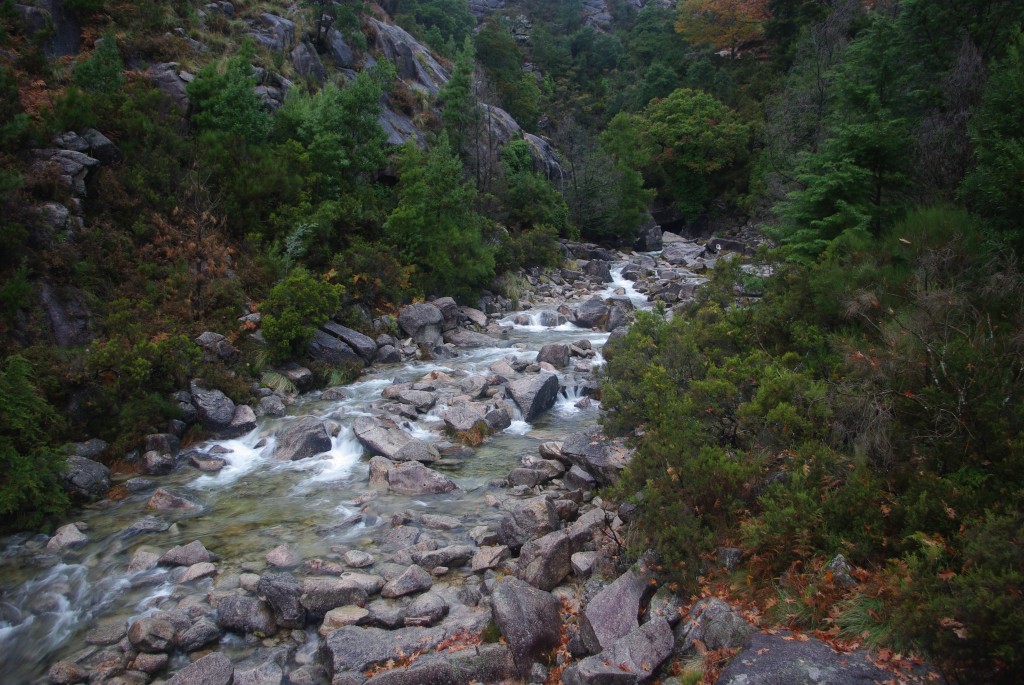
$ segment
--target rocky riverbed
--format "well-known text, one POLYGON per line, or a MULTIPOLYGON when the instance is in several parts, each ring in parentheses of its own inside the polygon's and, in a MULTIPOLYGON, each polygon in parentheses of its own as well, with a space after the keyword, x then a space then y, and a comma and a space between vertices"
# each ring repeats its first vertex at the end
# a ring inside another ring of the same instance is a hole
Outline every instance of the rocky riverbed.
MULTIPOLYGON (((704 268, 736 247, 663 238, 649 231, 646 253, 614 254, 589 245, 566 245, 574 267, 526 277, 518 312, 504 298, 486 298, 479 309, 460 308, 448 299, 406 308, 397 319, 403 335, 369 338, 335 325, 324 326, 314 351, 363 361, 368 369, 353 385, 300 394, 267 389, 257 407, 237 406, 199 383, 175 395, 187 415, 224 436, 182 451, 173 432, 151 437, 138 461, 143 475, 110 478, 89 456, 101 446, 79 446, 68 486, 104 496, 51 536, 20 535, 5 541, 0 556, 0 671, 9 683, 358 684, 506 682, 639 683, 673 658, 705 648, 738 647, 756 630, 737 610, 714 598, 690 605, 657 585, 649 558, 626 569, 619 554, 630 514, 601 498, 600 487, 614 482, 631 455, 624 443, 603 437, 597 425, 600 392, 594 373, 609 335, 625 330, 636 309, 658 299, 670 304, 690 296, 704 268)), ((837 677, 819 682, 868 682, 879 673, 860 655, 844 655, 845 665, 823 653, 793 657, 813 670, 835 662, 837 677)), ((206 335, 196 342, 213 355, 231 355, 221 336, 206 335)), ((306 382, 301 366, 281 370, 299 389, 306 382)), ((782 635, 778 645, 756 647, 756 655, 791 648, 782 635)), ((732 682, 784 682, 755 680, 740 665, 732 682)))

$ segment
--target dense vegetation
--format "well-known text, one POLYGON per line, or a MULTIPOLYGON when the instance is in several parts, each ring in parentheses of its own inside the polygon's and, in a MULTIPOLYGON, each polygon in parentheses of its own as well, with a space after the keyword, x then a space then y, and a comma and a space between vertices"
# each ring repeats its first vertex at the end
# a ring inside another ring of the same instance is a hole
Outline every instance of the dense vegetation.
POLYGON ((655 545, 678 580, 692 588, 718 545, 738 546, 746 553, 732 590, 774 607, 779 621, 853 639, 926 650, 960 680, 1015 680, 1021 674, 1021 384, 1024 149, 1024 8, 1009 0, 686 0, 671 8, 608 0, 606 18, 588 16, 580 0, 516 0, 478 19, 463 0, 359 2, 235 2, 235 15, 217 12, 196 1, 67 1, 83 28, 83 51, 71 57, 49 57, 50 28, 32 32, 11 0, 0 2, 0 393, 2 397, 0 508, 13 528, 37 524, 64 509, 55 444, 92 435, 110 439, 117 455, 176 415, 167 395, 199 376, 243 402, 269 364, 301 355, 316 323, 329 315, 366 332, 400 303, 438 293, 471 300, 503 271, 562 264, 557 238, 580 238, 627 247, 651 206, 670 209, 682 231, 760 226, 779 249, 760 253, 761 270, 723 261, 696 302, 666 320, 644 315, 610 358, 605 389, 606 429, 632 436, 638 451, 619 494, 640 501, 637 545, 655 545), (76 206, 60 176, 33 162, 58 134, 94 127, 116 143, 121 156, 96 170, 75 220, 56 230, 40 206, 76 206), (431 47, 452 78, 435 94, 411 86, 377 50, 374 67, 362 61, 377 38, 369 18, 386 14, 431 47), (296 34, 329 64, 331 30, 344 37, 363 69, 300 74, 285 50, 254 39, 251 20, 267 10, 295 20, 296 34), (58 346, 42 300, 45 294, 85 310, 85 334, 58 346), (174 60, 190 73, 187 112, 152 84, 148 66, 174 60), (191 340, 203 330, 221 331, 242 351, 232 363, 204 359, 191 340), (378 122, 382 112, 401 115, 417 127, 413 142, 393 146, 378 122), (496 144, 496 105, 507 110, 527 134, 496 144), (539 162, 530 134, 553 143, 562 161, 558 174, 539 162), (824 567, 839 552, 854 565, 855 587, 824 567), (254 341, 239 314, 261 311, 266 346, 254 341))

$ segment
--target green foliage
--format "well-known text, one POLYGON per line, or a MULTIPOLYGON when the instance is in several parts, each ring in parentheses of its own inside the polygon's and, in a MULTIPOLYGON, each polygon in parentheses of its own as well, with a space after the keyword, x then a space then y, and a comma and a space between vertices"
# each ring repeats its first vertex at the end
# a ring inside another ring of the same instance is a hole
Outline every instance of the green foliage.
POLYGON ((0 470, 0 513, 4 518, 3 529, 8 531, 36 527, 45 519, 62 514, 68 508, 68 500, 60 482, 60 474, 64 467, 64 460, 57 455, 50 446, 54 431, 60 427, 61 421, 54 409, 47 403, 33 383, 31 366, 24 357, 12 356, 6 358, 0 371, 0 470))
POLYGON ((971 120, 970 133, 976 160, 976 167, 965 179, 961 192, 976 211, 987 219, 992 225, 1020 254, 1024 255, 1024 237, 1019 218, 1024 210, 1024 127, 1020 115, 1024 102, 1024 33, 1019 33, 1007 48, 1007 56, 995 65, 979 110, 971 120))
POLYGON ((446 131, 454 149, 461 153, 469 142, 467 134, 481 118, 480 108, 475 96, 473 82, 475 67, 475 49, 472 41, 467 37, 461 49, 457 54, 449 81, 442 85, 438 96, 443 106, 442 119, 446 131))
POLYGON ((270 129, 271 121, 254 90, 256 83, 248 52, 244 52, 220 63, 212 62, 203 67, 186 89, 194 108, 193 121, 200 131, 236 137, 249 143, 258 143, 264 141, 270 129))
POLYGON ((514 38, 505 24, 493 18, 488 20, 476 35, 476 54, 491 84, 498 93, 501 105, 527 131, 535 131, 540 114, 539 107, 540 92, 534 74, 522 71, 522 56, 514 38))
POLYGON ((558 229, 542 224, 526 229, 503 234, 495 259, 498 272, 513 271, 519 268, 542 267, 556 267, 562 262, 562 254, 557 241, 558 229))
POLYGON ((516 139, 503 146, 500 155, 504 175, 505 187, 501 197, 508 225, 518 230, 544 225, 554 229, 557 234, 571 238, 572 231, 568 221, 568 209, 562 196, 544 175, 534 170, 533 149, 525 139, 516 139))
POLYGON ((1024 458, 1020 326, 1024 316, 1024 281, 1016 261, 993 252, 966 211, 944 206, 915 211, 880 236, 849 232, 830 242, 820 258, 808 266, 785 266, 766 282, 764 298, 752 305, 735 306, 733 286, 742 273, 735 264, 719 265, 693 305, 667 322, 644 314, 609 353, 602 401, 606 431, 631 434, 637 450, 617 489, 622 497, 639 497, 641 544, 653 544, 680 577, 692 581, 702 553, 740 539, 751 560, 746 571, 756 588, 777 583, 786 598, 786 621, 815 628, 849 611, 843 622, 898 645, 919 644, 956 670, 967 668, 987 682, 1011 682, 1019 676, 1020 507, 1024 458), (822 569, 837 551, 862 569, 890 567, 871 615, 822 569))
POLYGON ((396 6, 392 12, 398 22, 435 49, 449 55, 454 53, 454 47, 463 43, 470 35, 476 21, 466 0, 397 0, 396 6))
POLYGON ((69 9, 81 15, 87 15, 98 11, 103 8, 104 0, 65 0, 64 5, 69 9))
POLYGON ((114 93, 124 85, 124 64, 121 57, 116 38, 113 33, 108 33, 103 38, 99 45, 85 61, 80 63, 75 67, 72 78, 72 83, 86 92, 107 95, 114 93))
POLYGON ((262 307, 262 330, 273 356, 280 361, 304 355, 306 346, 313 336, 317 328, 338 311, 344 290, 343 286, 329 283, 314 276, 303 268, 299 267, 272 288, 262 307))
POLYGON ((387 311, 395 304, 408 299, 412 293, 412 267, 402 264, 394 253, 357 237, 349 247, 335 255, 331 263, 334 274, 333 279, 345 286, 345 293, 348 302, 369 307, 375 311, 387 311))
POLYGON ((620 162, 645 174, 648 182, 659 188, 661 193, 673 199, 683 214, 692 218, 705 211, 714 191, 721 191, 730 171, 744 159, 751 128, 741 122, 736 114, 709 94, 684 88, 676 90, 667 97, 653 102, 638 115, 617 114, 602 137, 605 144, 620 162))
POLYGON ((402 261, 417 265, 416 279, 423 291, 465 297, 487 284, 494 275, 494 249, 484 242, 484 233, 489 227, 486 220, 472 209, 476 192, 471 183, 463 182, 461 164, 451 148, 446 135, 442 135, 429 152, 423 153, 411 142, 404 145, 399 162, 400 183, 398 191, 398 204, 385 224, 386 234, 401 256, 402 261))

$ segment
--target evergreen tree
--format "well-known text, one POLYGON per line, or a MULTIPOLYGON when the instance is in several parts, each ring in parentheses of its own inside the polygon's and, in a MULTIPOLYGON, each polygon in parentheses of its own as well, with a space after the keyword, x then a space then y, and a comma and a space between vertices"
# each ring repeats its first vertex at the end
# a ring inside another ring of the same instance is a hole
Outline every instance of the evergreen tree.
POLYGON ((463 181, 462 166, 443 132, 433 147, 426 152, 421 152, 412 140, 404 146, 399 161, 400 184, 398 190, 398 204, 385 224, 385 232, 405 262, 416 265, 418 272, 417 277, 424 290, 433 293, 465 297, 487 284, 494 275, 494 249, 485 242, 483 233, 487 226, 487 221, 473 209, 477 191, 471 183, 463 181))

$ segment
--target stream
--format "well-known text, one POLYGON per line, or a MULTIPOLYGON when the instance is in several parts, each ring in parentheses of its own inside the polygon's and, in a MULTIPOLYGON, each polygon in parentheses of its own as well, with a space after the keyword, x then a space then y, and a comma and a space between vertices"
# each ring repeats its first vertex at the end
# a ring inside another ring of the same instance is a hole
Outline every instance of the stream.
MULTIPOLYGON (((103 624, 128 622, 147 613, 175 607, 188 595, 204 595, 219 588, 223 578, 265 568, 266 553, 286 542, 304 559, 338 559, 338 549, 357 549, 378 555, 378 544, 395 512, 432 513, 458 517, 466 529, 481 525, 497 526, 502 511, 486 502, 488 494, 507 490, 499 484, 524 458, 537 456, 538 445, 596 425, 599 409, 597 401, 576 406, 581 398, 575 388, 593 374, 568 367, 558 373, 562 389, 554 406, 530 424, 515 416, 510 427, 493 435, 477 448, 460 448, 433 467, 454 479, 461 493, 410 497, 389 492, 366 502, 369 457, 352 433, 353 420, 370 413, 371 404, 380 400, 382 390, 393 383, 417 381, 434 370, 450 375, 489 374, 488 367, 509 355, 532 362, 542 345, 588 340, 598 354, 582 366, 602 364, 600 350, 609 335, 567 325, 541 327, 534 310, 526 310, 530 325, 513 324, 515 313, 501 321, 512 326, 506 347, 460 349, 457 358, 369 368, 357 382, 345 387, 348 398, 324 402, 316 391, 298 397, 284 417, 261 419, 256 430, 237 439, 209 441, 195 447, 202 453, 219 452, 228 465, 211 475, 186 466, 156 479, 159 485, 203 505, 202 514, 181 518, 157 513, 168 529, 131 535, 125 529, 152 514, 145 506, 152 492, 135 493, 108 506, 80 509, 68 520, 86 523, 87 543, 76 549, 46 550, 47 535, 19 535, 0 541, 0 671, 4 683, 46 683, 47 668, 58 659, 73 658, 88 647, 87 635, 103 624), (216 576, 181 586, 171 580, 173 569, 159 567, 131 575, 126 569, 138 548, 158 554, 197 539, 220 557, 216 576), (341 425, 329 452, 307 459, 285 463, 273 457, 276 432, 294 418, 309 415, 341 425)), ((404 426, 413 436, 431 442, 446 440, 440 415, 447 407, 441 403, 404 426)), ((646 298, 622 277, 619 263, 601 296, 624 292, 638 308, 647 306, 646 298)), ((229 632, 217 647, 235 660, 260 645, 229 632)), ((430 534, 444 545, 465 542, 465 532, 438 530, 430 534)), ((471 575, 468 568, 452 571, 442 582, 452 583, 457 575, 471 575)), ((316 627, 306 630, 315 639, 316 627)))

